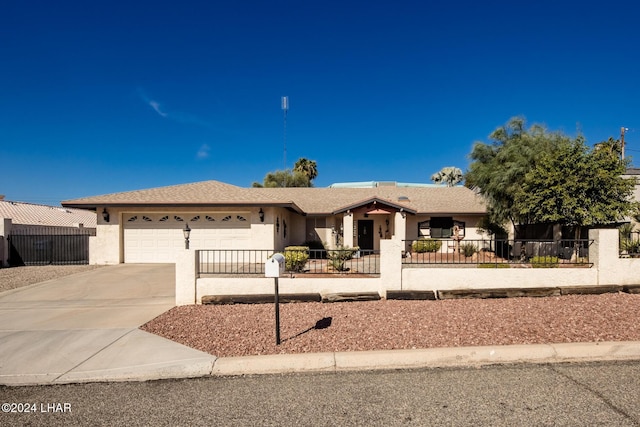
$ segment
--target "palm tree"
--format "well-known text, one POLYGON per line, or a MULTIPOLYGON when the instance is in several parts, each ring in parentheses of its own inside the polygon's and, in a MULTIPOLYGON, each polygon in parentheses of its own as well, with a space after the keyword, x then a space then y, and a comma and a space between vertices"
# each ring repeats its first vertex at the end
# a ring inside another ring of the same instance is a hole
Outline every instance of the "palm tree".
POLYGON ((463 180, 463 173, 459 168, 455 167, 444 167, 438 172, 432 175, 431 178, 432 181, 437 184, 445 184, 449 187, 452 187, 459 183, 463 180))
POLYGON ((295 164, 293 169, 294 173, 297 172, 302 174, 308 178, 309 182, 309 186, 311 186, 311 182, 317 177, 318 173, 317 169, 317 165, 315 161, 304 158, 300 158, 295 164))

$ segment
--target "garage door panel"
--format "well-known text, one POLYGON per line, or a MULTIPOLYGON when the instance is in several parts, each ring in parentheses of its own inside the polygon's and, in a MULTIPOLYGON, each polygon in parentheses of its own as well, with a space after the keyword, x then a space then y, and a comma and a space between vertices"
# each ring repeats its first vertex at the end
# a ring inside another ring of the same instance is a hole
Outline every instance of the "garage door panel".
POLYGON ((224 214, 220 213, 212 214, 137 214, 125 214, 123 232, 125 262, 129 263, 142 262, 175 262, 176 254, 184 248, 183 230, 185 223, 174 218, 193 219, 199 216, 198 220, 189 222, 191 230, 190 245, 191 249, 248 249, 250 245, 250 223, 246 219, 249 215, 224 214), (238 217, 246 218, 240 221, 238 217))

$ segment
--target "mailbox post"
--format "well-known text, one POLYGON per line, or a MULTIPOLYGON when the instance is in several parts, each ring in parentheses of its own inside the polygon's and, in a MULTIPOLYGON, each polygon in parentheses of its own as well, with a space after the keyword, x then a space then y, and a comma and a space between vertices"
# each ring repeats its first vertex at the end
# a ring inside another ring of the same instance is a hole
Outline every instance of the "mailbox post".
POLYGON ((274 292, 275 314, 276 345, 280 345, 280 330, 279 307, 279 287, 278 280, 281 274, 284 274, 285 270, 285 258, 281 253, 276 253, 265 262, 265 277, 274 277, 274 292))

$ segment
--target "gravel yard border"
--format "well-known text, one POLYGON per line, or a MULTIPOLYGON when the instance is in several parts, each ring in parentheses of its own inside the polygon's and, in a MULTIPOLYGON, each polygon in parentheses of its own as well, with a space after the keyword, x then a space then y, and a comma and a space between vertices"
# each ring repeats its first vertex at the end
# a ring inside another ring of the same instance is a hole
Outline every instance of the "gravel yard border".
POLYGON ((57 278, 91 270, 102 267, 101 265, 46 265, 42 266, 27 266, 4 268, 0 268, 0 292, 6 291, 57 278))
POLYGON ((597 295, 568 295, 553 297, 526 297, 495 299, 459 299, 428 301, 385 300, 361 302, 319 303, 289 303, 280 305, 281 345, 275 345, 275 310, 273 304, 197 305, 175 307, 142 326, 143 330, 220 357, 242 356, 287 353, 309 353, 472 346, 617 341, 640 341, 640 294, 629 294, 620 292, 597 295))

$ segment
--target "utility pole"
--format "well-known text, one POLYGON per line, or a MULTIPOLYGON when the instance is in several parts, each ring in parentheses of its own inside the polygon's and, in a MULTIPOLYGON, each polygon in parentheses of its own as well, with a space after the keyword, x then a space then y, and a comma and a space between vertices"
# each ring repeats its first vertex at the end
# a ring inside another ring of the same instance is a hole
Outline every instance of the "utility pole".
POLYGON ((625 158, 625 141, 624 139, 626 130, 628 130, 627 128, 623 127, 621 127, 621 156, 623 161, 625 158))
POLYGON ((283 170, 284 174, 284 178, 283 187, 286 187, 286 172, 287 168, 286 155, 286 122, 288 107, 288 98, 287 96, 283 96, 281 100, 283 113, 284 113, 284 128, 283 132, 284 154, 284 168, 283 170))

